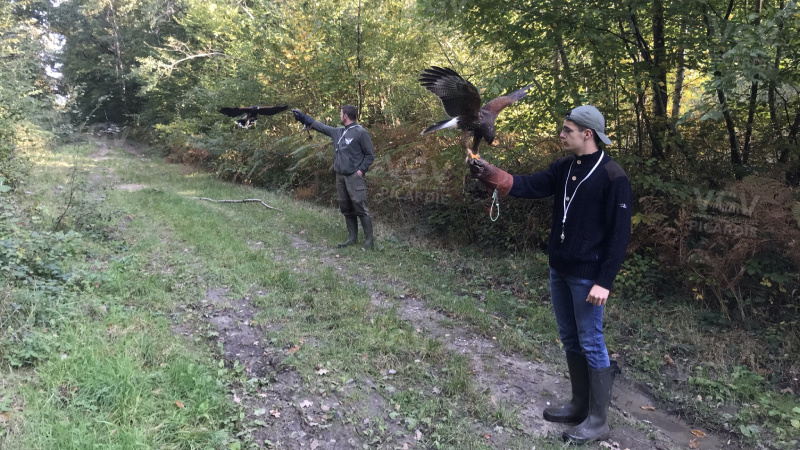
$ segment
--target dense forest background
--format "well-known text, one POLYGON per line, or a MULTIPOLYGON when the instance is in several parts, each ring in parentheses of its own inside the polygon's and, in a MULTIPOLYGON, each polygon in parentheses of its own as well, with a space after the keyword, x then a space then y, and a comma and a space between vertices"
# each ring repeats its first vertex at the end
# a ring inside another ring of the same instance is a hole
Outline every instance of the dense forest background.
POLYGON ((486 100, 532 83, 530 95, 500 115, 498 142, 482 152, 485 159, 513 173, 530 173, 563 156, 555 136, 565 113, 577 104, 592 103, 604 112, 613 144, 609 150, 631 176, 635 195, 634 236, 616 287, 621 294, 647 303, 679 298, 702 304, 723 321, 771 329, 782 338, 782 353, 797 355, 796 327, 800 302, 800 135, 800 9, 795 1, 732 0, 571 2, 483 0, 227 0, 67 0, 56 2, 13 0, 0 5, 0 189, 10 189, 23 174, 15 169, 14 147, 34 134, 63 139, 75 131, 100 130, 112 125, 123 127, 123 137, 160 145, 171 160, 200 165, 232 181, 291 190, 298 198, 334 205, 330 143, 318 135, 309 140, 289 114, 260 119, 255 129, 243 130, 216 111, 223 106, 291 104, 323 122, 336 124, 341 104, 356 104, 361 122, 372 132, 378 156, 369 176, 371 204, 376 218, 410 237, 421 236, 447 246, 471 244, 493 252, 531 252, 544 248, 550 220, 550 201, 505 201, 499 222, 487 219, 488 197, 474 181, 467 180, 457 135, 418 136, 426 125, 445 116, 438 100, 418 85, 418 72, 431 65, 452 67, 478 87, 486 100))

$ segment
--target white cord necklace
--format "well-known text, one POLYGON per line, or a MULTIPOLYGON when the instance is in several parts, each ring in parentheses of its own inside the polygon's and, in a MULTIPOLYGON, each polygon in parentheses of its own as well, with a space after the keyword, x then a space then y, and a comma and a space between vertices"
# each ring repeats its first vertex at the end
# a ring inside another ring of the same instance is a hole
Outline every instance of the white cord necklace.
POLYGON ((565 237, 565 224, 569 207, 576 194, 578 189, 583 182, 590 177, 595 170, 599 165, 602 160, 604 155, 603 151, 601 151, 601 155, 596 163, 589 173, 579 182, 576 188, 571 197, 567 201, 567 186, 570 179, 571 169, 573 165, 575 160, 571 162, 567 177, 565 183, 565 189, 563 201, 563 207, 564 211, 562 221, 562 232, 560 236, 561 241, 563 244, 565 237))

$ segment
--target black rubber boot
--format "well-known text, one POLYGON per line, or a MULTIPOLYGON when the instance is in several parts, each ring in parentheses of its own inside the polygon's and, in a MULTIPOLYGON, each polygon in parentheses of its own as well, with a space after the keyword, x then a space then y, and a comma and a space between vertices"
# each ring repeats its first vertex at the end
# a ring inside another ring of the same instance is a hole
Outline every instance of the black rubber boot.
POLYGON ((358 230, 358 221, 357 217, 353 216, 345 216, 348 233, 348 238, 345 242, 338 244, 338 248, 340 248, 355 244, 357 242, 358 230))
POLYGON ((362 227, 364 231, 365 236, 365 240, 363 246, 363 248, 367 249, 372 247, 374 243, 373 234, 373 229, 371 219, 369 215, 365 215, 360 217, 362 227))
POLYGON ((607 368, 596 370, 589 369, 590 388, 588 417, 578 425, 563 433, 563 439, 580 445, 595 441, 607 439, 609 436, 610 428, 607 421, 607 414, 611 399, 612 386, 615 374, 620 370, 613 364, 607 368))
POLYGON ((580 423, 588 416, 589 396, 589 370, 587 360, 583 354, 567 352, 566 355, 572 389, 572 398, 570 402, 563 406, 555 406, 545 409, 543 415, 544 419, 551 422, 568 423, 580 423))

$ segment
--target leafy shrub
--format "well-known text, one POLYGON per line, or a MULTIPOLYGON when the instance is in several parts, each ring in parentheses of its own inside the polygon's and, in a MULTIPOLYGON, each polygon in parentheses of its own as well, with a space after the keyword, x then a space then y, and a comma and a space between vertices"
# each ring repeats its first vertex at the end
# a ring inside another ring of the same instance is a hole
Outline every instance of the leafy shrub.
POLYGON ((689 379, 689 383, 705 404, 712 405, 720 403, 734 405, 738 408, 735 414, 724 412, 719 420, 727 422, 745 437, 757 442, 764 427, 778 437, 777 441, 793 441, 795 445, 800 437, 800 407, 797 407, 791 396, 765 391, 764 387, 766 383, 765 378, 743 366, 736 366, 731 373, 716 378, 711 375, 706 367, 695 367, 695 374, 689 379), (762 424, 761 427, 753 424, 762 424))
POLYGON ((652 302, 656 300, 655 292, 659 289, 663 289, 663 276, 659 270, 658 262, 656 258, 649 254, 634 253, 625 258, 614 284, 615 289, 622 295, 634 301, 639 301, 652 302))
POLYGON ((68 270, 67 262, 82 252, 85 245, 81 234, 71 231, 63 232, 37 231, 35 224, 17 214, 12 203, 5 203, 0 210, 0 355, 14 367, 30 364, 45 357, 57 347, 55 336, 50 330, 57 328, 63 313, 60 305, 73 291, 85 289, 95 280, 80 273, 75 273, 68 270))

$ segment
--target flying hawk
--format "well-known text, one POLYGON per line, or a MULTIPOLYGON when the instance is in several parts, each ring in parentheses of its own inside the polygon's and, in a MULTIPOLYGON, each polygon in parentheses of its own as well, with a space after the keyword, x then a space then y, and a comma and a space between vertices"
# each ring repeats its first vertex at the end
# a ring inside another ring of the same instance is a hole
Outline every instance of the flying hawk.
POLYGON ((456 127, 463 131, 461 142, 462 147, 466 149, 468 156, 474 159, 480 158, 477 153, 481 138, 491 145, 495 138, 495 119, 501 110, 524 97, 531 86, 525 87, 516 91, 509 95, 495 98, 481 107, 481 97, 476 87, 461 77, 458 73, 451 69, 433 66, 421 72, 419 80, 421 85, 440 99, 445 110, 451 119, 441 121, 434 124, 422 131, 422 135, 445 128, 456 127), (469 136, 474 138, 469 148, 469 136))
POLYGON ((288 109, 290 105, 282 105, 278 106, 262 106, 240 107, 224 107, 219 110, 220 113, 230 117, 238 117, 246 113, 246 116, 236 121, 237 125, 243 128, 249 128, 256 125, 258 115, 264 115, 269 116, 277 114, 288 109))

